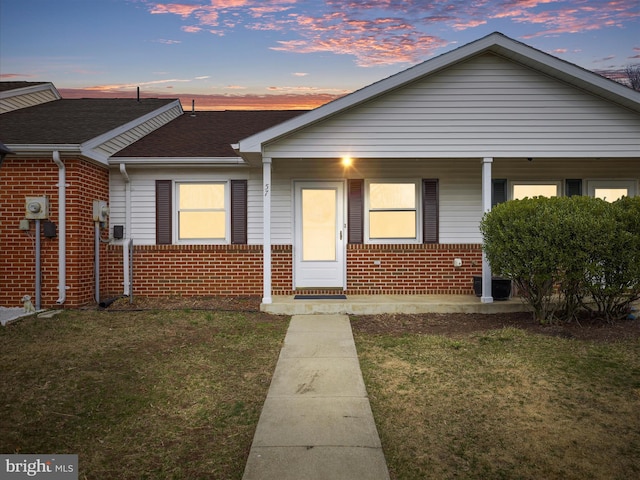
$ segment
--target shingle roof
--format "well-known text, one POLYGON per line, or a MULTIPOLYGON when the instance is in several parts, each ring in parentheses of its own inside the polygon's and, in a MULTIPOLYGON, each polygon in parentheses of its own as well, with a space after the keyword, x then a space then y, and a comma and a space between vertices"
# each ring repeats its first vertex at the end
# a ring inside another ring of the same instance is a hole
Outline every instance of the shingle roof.
POLYGON ((9 91, 24 88, 40 85, 46 84, 50 82, 39 82, 17 81, 8 81, 4 82, 0 82, 0 92, 9 91))
POLYGON ((225 111, 197 111, 193 117, 191 112, 186 113, 163 126, 117 153, 115 157, 203 157, 207 158, 218 157, 232 157, 237 155, 230 145, 236 143, 241 139, 273 126, 305 112, 301 110, 263 110, 259 111, 233 110, 225 111))
POLYGON ((152 112, 177 100, 170 99, 115 99, 95 98, 93 99, 63 99, 13 111, 0 115, 0 141, 7 144, 80 144, 152 112))

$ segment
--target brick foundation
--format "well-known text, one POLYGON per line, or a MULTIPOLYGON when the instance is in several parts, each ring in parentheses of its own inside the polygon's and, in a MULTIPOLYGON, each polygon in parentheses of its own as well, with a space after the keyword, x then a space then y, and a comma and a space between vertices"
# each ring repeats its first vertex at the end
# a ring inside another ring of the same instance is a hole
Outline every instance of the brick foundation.
MULTIPOLYGON (((247 295, 262 296, 262 246, 250 245, 168 245, 150 246, 135 246, 133 288, 134 295, 153 297, 169 295, 192 296, 238 296, 247 295)), ((473 294, 473 276, 481 274, 481 246, 477 244, 429 245, 349 245, 347 249, 347 269, 348 287, 346 293, 375 295, 384 294, 473 294), (453 267, 454 258, 462 259, 462 267, 453 267)), ((292 247, 288 245, 274 245, 272 251, 272 294, 277 295, 290 295, 296 293, 292 288, 292 247)), ((110 295, 118 295, 123 291, 122 246, 110 245, 108 249, 107 289, 110 295)), ((305 289, 305 293, 329 293, 331 289, 305 289)))

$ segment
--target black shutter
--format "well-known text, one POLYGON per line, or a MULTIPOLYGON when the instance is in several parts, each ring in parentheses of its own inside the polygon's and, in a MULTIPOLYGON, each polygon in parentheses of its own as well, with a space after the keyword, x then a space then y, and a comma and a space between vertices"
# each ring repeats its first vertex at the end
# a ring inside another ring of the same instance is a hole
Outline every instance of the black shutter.
POLYGON ((247 235, 247 180, 231 180, 231 244, 247 244, 248 240, 247 235))
POLYGON ((364 236, 363 234, 364 226, 364 179, 350 179, 348 182, 348 244, 362 244, 364 236))
POLYGON ((423 179, 423 243, 439 243, 439 202, 438 179, 423 179))
POLYGON ((566 179, 566 196, 570 197, 576 195, 582 195, 582 179, 566 179))
POLYGON ((492 207, 500 203, 507 201, 507 179, 492 179, 492 207))
POLYGON ((172 244, 172 218, 173 214, 172 209, 172 180, 156 180, 156 244, 172 244))

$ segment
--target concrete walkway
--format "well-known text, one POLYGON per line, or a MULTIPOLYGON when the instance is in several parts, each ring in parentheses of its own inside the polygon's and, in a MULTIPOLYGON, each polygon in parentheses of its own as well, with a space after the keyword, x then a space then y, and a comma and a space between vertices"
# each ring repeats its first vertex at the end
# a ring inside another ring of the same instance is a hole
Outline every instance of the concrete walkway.
POLYGON ((292 318, 259 421, 242 480, 377 480, 390 479, 363 381, 349 320, 346 315, 299 315, 292 318))

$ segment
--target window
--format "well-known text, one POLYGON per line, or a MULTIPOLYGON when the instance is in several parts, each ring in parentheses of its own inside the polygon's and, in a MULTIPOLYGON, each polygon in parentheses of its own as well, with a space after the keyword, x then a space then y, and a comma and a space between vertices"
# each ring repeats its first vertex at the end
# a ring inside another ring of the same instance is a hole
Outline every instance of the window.
POLYGON ((222 243, 247 244, 247 180, 236 180, 216 182, 174 182, 170 180, 156 180, 156 244, 170 244, 174 241, 188 243, 222 243))
POLYGON ((516 182, 511 183, 511 199, 522 199, 526 197, 531 198, 539 196, 548 197, 555 197, 559 195, 560 189, 560 182, 516 182))
POLYGON ((599 180, 597 181, 588 181, 588 187, 589 195, 593 197, 600 198, 610 202, 612 202, 624 196, 635 196, 636 188, 636 182, 631 180, 599 180))
POLYGON ((415 181, 386 182, 382 181, 369 181, 366 186, 367 214, 365 218, 367 236, 370 241, 382 243, 396 241, 418 241, 418 231, 419 227, 418 220, 419 216, 418 201, 419 183, 415 181))
POLYGON ((178 240, 225 240, 227 233, 225 183, 179 183, 177 187, 177 201, 178 207, 177 218, 178 240))

